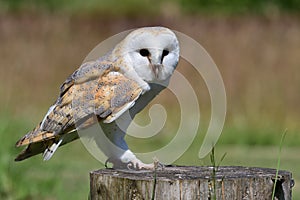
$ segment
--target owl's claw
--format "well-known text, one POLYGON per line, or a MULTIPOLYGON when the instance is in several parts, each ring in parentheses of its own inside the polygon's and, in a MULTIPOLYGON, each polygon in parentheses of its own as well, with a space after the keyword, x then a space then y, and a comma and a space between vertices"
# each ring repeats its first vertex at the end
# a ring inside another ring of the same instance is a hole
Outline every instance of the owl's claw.
POLYGON ((127 169, 127 163, 124 163, 120 160, 116 158, 111 157, 109 158, 105 161, 105 168, 109 168, 108 165, 108 163, 112 163, 113 165, 113 167, 111 168, 116 169, 127 169))
POLYGON ((137 170, 135 171, 142 170, 156 170, 159 168, 163 169, 164 167, 164 165, 156 160, 155 159, 154 163, 148 164, 143 163, 143 162, 136 158, 127 163, 124 163, 117 159, 112 158, 108 158, 105 163, 105 167, 108 168, 107 165, 108 162, 112 163, 114 169, 120 169, 137 170))
POLYGON ((146 164, 142 162, 138 159, 134 159, 136 160, 131 161, 127 164, 127 168, 130 170, 153 170, 155 169, 155 165, 154 163, 150 164, 146 164))

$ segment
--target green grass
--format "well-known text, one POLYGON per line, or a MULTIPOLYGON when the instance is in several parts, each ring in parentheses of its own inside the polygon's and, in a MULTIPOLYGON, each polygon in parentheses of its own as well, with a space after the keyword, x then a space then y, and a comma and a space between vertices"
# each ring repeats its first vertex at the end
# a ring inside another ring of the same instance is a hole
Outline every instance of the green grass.
MULTIPOLYGON (((0 147, 0 199, 86 199, 89 192, 89 171, 104 167, 103 165, 90 156, 86 150, 79 141, 74 142, 59 149, 51 160, 47 162, 42 161, 41 156, 36 156, 23 162, 17 162, 12 161, 20 149, 16 149, 14 145, 17 139, 27 131, 31 129, 30 123, 25 120, 9 118, 1 116, 0 121, 0 141, 4 141, 0 147)), ((221 165, 235 165, 252 166, 276 168, 278 156, 273 153, 278 150, 278 146, 230 145, 216 145, 215 160, 222 160, 221 165), (224 159, 225 152, 227 153, 224 159)), ((281 168, 292 172, 296 182, 293 195, 295 200, 300 198, 300 193, 296 183, 300 180, 300 160, 298 158, 299 147, 287 147, 284 145, 282 149, 281 162, 281 168)), ((202 160, 197 159, 199 147, 196 140, 189 149, 175 164, 186 165, 210 165, 211 163, 209 156, 202 160)), ((140 145, 132 142, 130 145, 142 149, 145 144, 140 145)), ((151 146, 151 144, 146 145, 151 146)))
POLYGON ((210 195, 213 200, 216 200, 217 198, 216 196, 217 192, 216 187, 217 189, 216 174, 219 169, 219 167, 224 159, 226 155, 226 151, 223 155, 218 162, 219 163, 216 163, 215 152, 215 147, 213 147, 211 151, 209 157, 210 155, 210 166, 214 167, 212 168, 211 177, 212 181, 211 182, 212 186, 210 191, 210 195))
MULTIPOLYGON (((248 145, 271 146, 278 145, 278 141, 281 137, 280 132, 281 132, 285 131, 278 127, 259 127, 254 128, 254 126, 247 126, 243 127, 231 127, 225 128, 220 138, 219 143, 223 145, 235 144, 242 145, 248 145)), ((287 146, 291 147, 296 146, 294 147, 299 146, 300 140, 299 130, 293 130, 287 134, 284 145, 287 146)))
POLYGON ((9 12, 13 13, 26 12, 30 12, 63 13, 67 13, 76 15, 87 14, 89 15, 94 14, 99 14, 105 16, 107 13, 111 16, 117 15, 116 16, 126 15, 129 16, 136 16, 140 14, 148 15, 153 14, 158 12, 157 8, 159 8, 161 4, 159 0, 154 4, 150 1, 129 0, 125 0, 121 3, 116 0, 105 1, 107 0, 89 0, 85 1, 75 0, 46 0, 42 1, 34 0, 29 1, 17 0, 8 1, 4 0, 0 0, 0 6, 1 4, 0 12, 9 12))
POLYGON ((281 140, 279 145, 279 149, 277 163, 276 172, 274 184, 273 189, 272 196, 272 200, 274 200, 276 187, 278 177, 278 173, 280 169, 281 153, 283 145, 284 140, 287 132, 287 131, 286 129, 282 135, 281 140))
POLYGON ((289 11, 287 12, 295 11, 299 11, 300 7, 299 1, 295 0, 276 0, 270 1, 266 0, 260 1, 262 0, 233 0, 229 2, 225 0, 181 0, 181 4, 186 11, 191 12, 202 12, 210 14, 212 13, 235 14, 255 13, 257 14, 272 13, 280 11, 289 11))
POLYGON ((12 12, 16 13, 21 11, 26 12, 30 11, 43 12, 66 12, 74 14, 90 13, 102 13, 103 15, 107 14, 120 16, 124 14, 134 16, 141 15, 149 15, 153 14, 164 13, 169 9, 172 11, 182 12, 192 14, 190 13, 224 14, 241 14, 250 13, 261 14, 279 12, 299 12, 300 8, 300 3, 296 0, 275 0, 271 1, 249 0, 234 0, 229 3, 225 0, 180 0, 172 1, 168 0, 162 1, 157 1, 153 2, 148 0, 141 1, 137 0, 123 0, 122 3, 116 0, 104 1, 106 0, 89 0, 85 1, 73 0, 43 0, 45 1, 33 0, 28 1, 20 0, 13 0, 9 1, 5 0, 0 0, 1 12, 12 12))
POLYGON ((103 165, 92 158, 82 146, 79 142, 74 142, 73 146, 67 146, 62 148, 50 162, 43 162, 41 156, 37 156, 22 162, 14 162, 14 158, 21 149, 16 149, 14 145, 17 140, 29 129, 28 123, 23 123, 19 120, 1 117, 0 122, 0 139, 1 143, 0 148, 0 199, 82 199, 86 199, 89 191, 89 182, 88 178, 89 171, 103 167, 103 165))

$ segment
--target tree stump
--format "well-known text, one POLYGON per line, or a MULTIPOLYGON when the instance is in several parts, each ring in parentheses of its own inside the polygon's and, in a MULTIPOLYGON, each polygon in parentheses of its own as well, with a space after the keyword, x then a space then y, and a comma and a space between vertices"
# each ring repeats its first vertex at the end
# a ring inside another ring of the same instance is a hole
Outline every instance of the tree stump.
MULTIPOLYGON (((231 166, 215 168, 211 167, 189 166, 167 166, 162 169, 158 169, 155 171, 142 170, 142 171, 103 169, 101 169, 90 173, 90 199, 97 200, 103 199, 108 200, 114 200, 133 199, 137 200, 146 199, 170 199, 174 200, 179 199, 195 199, 208 200, 212 199, 225 200, 243 200, 241 199, 254 200, 271 199, 276 173, 276 169, 231 166)), ((292 195, 292 186, 294 185, 291 172, 286 171, 279 171, 278 173, 275 196, 275 199, 286 200, 290 200, 292 195)))

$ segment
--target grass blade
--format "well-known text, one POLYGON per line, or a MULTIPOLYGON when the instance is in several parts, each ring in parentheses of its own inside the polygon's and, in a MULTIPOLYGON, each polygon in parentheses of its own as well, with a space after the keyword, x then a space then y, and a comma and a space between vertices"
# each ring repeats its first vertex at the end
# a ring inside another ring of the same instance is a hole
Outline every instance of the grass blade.
POLYGON ((285 138, 287 132, 287 128, 282 135, 279 148, 278 157, 277 163, 276 172, 274 183, 272 195, 272 200, 274 200, 275 194, 276 185, 278 177, 278 174, 280 166, 281 153, 283 144, 283 142, 285 138))

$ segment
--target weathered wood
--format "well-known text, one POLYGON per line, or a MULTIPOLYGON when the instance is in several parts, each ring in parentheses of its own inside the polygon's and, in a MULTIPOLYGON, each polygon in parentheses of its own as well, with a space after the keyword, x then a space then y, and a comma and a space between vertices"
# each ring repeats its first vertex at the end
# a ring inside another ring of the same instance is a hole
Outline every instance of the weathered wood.
MULTIPOLYGON (((168 166, 156 171, 136 171, 124 170, 102 169, 90 173, 90 196, 92 200, 113 200, 134 199, 138 200, 143 199, 147 200, 152 198, 154 193, 154 199, 202 199, 200 200, 215 199, 214 194, 217 200, 239 200, 243 199, 248 200, 267 199, 271 199, 276 172, 274 169, 247 167, 219 167, 217 172, 213 176, 213 167, 175 166, 168 166), (153 192, 155 182, 155 192, 153 192)), ((292 195, 292 190, 293 182, 291 173, 287 171, 279 171, 276 187, 275 199, 286 200, 290 200, 292 195)))

